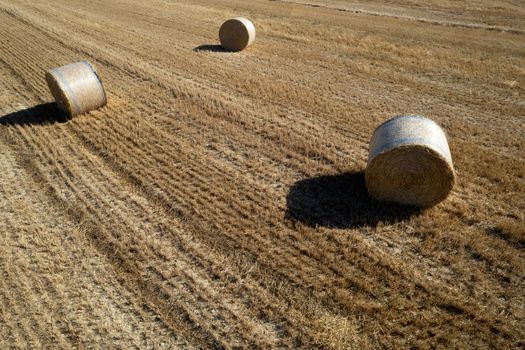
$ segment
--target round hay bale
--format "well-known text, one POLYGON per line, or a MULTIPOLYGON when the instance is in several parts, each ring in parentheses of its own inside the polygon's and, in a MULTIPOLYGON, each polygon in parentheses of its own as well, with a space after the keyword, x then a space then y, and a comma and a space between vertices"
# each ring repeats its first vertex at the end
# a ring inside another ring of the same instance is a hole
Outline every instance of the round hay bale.
POLYGON ((453 187, 455 180, 455 175, 451 156, 445 133, 436 123, 431 120, 417 116, 399 116, 386 121, 375 130, 371 139, 367 166, 365 174, 366 185, 370 195, 380 200, 423 207, 430 207, 440 202, 446 198, 453 187))
POLYGON ((107 102, 106 94, 100 77, 93 65, 85 61, 81 61, 46 71, 45 77, 50 90, 57 104, 70 118, 104 106, 107 102))
POLYGON ((219 32, 219 36, 222 47, 227 50, 236 52, 244 49, 253 43, 255 39, 255 25, 249 20, 242 17, 239 17, 230 19, 223 23, 219 32))

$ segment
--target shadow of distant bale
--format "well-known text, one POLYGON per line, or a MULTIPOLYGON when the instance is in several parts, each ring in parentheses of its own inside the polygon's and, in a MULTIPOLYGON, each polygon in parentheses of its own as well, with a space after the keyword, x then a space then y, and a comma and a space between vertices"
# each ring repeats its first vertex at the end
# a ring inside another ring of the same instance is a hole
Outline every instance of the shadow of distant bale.
POLYGON ((379 222, 388 223, 394 223, 406 219, 421 212, 419 208, 390 203, 379 202, 368 195, 365 183, 364 172, 355 172, 336 175, 325 175, 301 180, 292 185, 287 196, 287 218, 296 222, 301 222, 313 227, 323 227, 344 229, 366 226, 376 227, 379 222))
POLYGON ((66 122, 68 118, 64 112, 60 110, 56 103, 46 103, 11 113, 4 116, 0 117, 0 125, 32 125, 62 123, 66 122))
POLYGON ((193 51, 198 52, 231 52, 227 50, 220 45, 211 45, 207 44, 205 45, 201 45, 194 48, 193 51))

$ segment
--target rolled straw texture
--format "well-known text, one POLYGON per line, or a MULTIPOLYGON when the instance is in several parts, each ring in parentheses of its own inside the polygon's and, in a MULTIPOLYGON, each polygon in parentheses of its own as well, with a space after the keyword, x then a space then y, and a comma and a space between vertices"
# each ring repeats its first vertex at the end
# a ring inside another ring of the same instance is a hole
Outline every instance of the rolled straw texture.
POLYGON ((239 17, 230 19, 223 23, 219 31, 219 36, 222 47, 227 50, 236 52, 245 49, 253 43, 255 39, 255 25, 249 20, 242 17, 239 17))
POLYGON ((370 195, 380 200, 423 207, 432 207, 447 197, 454 185, 455 177, 451 155, 445 133, 434 121, 418 116, 398 116, 387 121, 378 127, 373 134, 371 140, 367 167, 365 173, 366 186, 370 195))
POLYGON ((93 65, 85 61, 81 61, 53 69, 47 71, 45 77, 50 90, 57 104, 70 118, 104 106, 107 102, 106 94, 100 77, 93 65))

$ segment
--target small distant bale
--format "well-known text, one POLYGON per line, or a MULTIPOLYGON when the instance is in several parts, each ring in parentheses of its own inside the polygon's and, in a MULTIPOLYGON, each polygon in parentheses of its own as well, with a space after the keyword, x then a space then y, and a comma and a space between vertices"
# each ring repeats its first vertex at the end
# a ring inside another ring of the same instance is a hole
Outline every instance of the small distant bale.
POLYGON ((102 107, 107 104, 107 97, 101 79, 94 66, 90 63, 86 61, 82 61, 52 69, 45 73, 45 77, 50 90, 58 106, 71 118, 102 107))
POLYGON ((431 120, 418 116, 398 116, 387 121, 378 127, 373 134, 370 143, 368 162, 365 174, 366 184, 369 194, 379 200, 423 207, 431 207, 445 199, 453 188, 455 180, 455 175, 451 155, 445 134, 438 124, 431 120))
POLYGON ((237 52, 246 48, 254 42, 255 38, 255 25, 249 20, 242 17, 237 17, 226 21, 221 27, 219 32, 219 36, 222 47, 227 50, 237 52))

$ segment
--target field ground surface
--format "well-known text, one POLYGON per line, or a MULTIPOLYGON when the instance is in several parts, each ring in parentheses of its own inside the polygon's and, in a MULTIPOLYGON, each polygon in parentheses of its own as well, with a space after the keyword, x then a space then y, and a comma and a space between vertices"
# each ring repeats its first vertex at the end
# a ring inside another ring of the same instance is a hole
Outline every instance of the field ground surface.
POLYGON ((131 348, 152 349, 309 348, 332 349, 419 348, 523 348, 525 344, 525 4, 521 1, 470 0, 466 1, 410 0, 353 2, 349 1, 104 0, 0 0, 0 348, 131 348), (425 212, 380 203, 368 198, 363 178, 370 135, 379 123, 397 114, 420 114, 436 120, 447 131, 458 179, 450 198, 425 212), (102 74, 109 99, 107 107, 70 120, 64 119, 53 102, 44 79, 45 70, 79 60, 91 60, 102 74), (255 44, 242 53, 225 53, 218 45, 218 29, 224 20, 241 14, 253 20, 258 31, 255 44))

